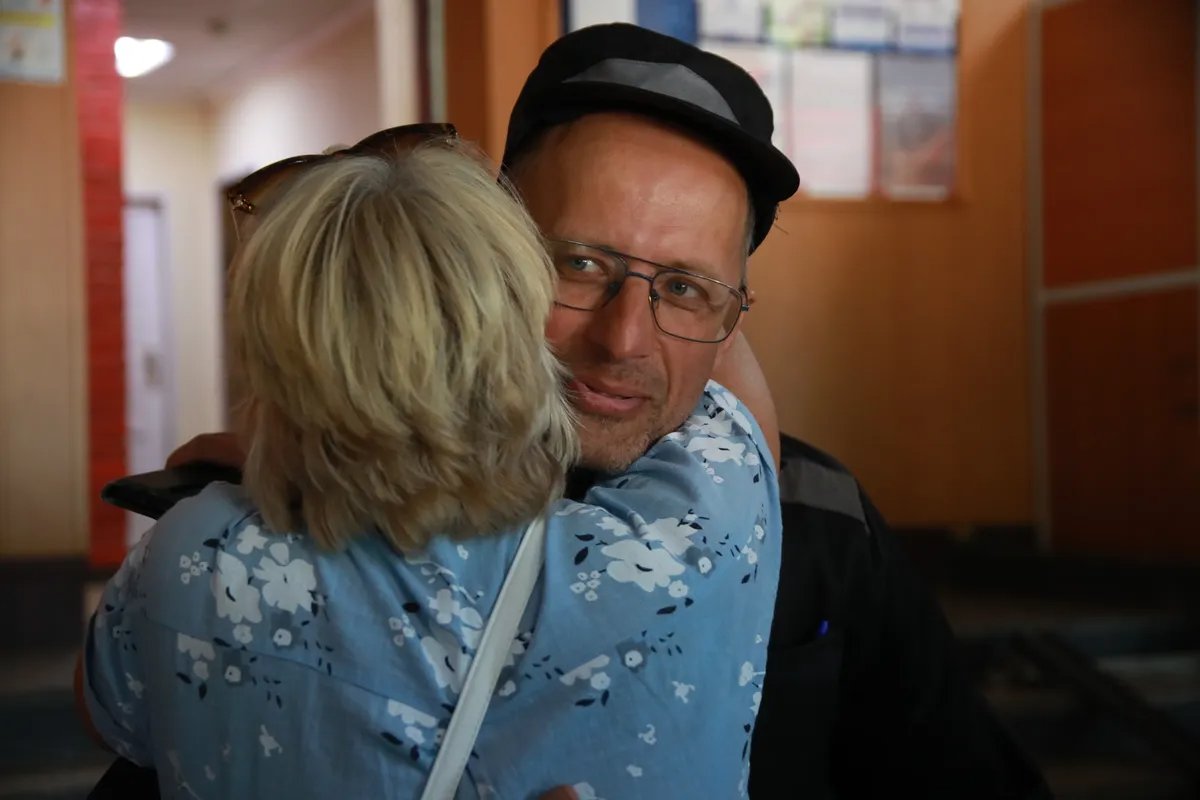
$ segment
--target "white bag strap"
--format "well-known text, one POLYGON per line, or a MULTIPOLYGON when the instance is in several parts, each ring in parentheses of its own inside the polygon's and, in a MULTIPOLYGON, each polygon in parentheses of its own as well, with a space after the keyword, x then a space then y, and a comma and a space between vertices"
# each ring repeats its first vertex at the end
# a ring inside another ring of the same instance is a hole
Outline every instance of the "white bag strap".
POLYGON ((451 717, 422 796, 422 800, 451 800, 455 794, 473 748, 493 692, 540 571, 544 556, 546 520, 543 515, 530 523, 523 535, 469 667, 457 705, 451 717))

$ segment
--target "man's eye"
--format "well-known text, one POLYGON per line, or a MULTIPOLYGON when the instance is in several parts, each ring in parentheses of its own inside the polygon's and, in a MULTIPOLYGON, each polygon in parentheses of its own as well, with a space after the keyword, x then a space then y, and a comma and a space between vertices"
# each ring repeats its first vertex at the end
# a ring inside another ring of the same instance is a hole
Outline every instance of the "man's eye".
POLYGON ((604 265, 596 259, 586 256, 576 256, 566 255, 557 259, 558 270, 561 275, 593 277, 606 275, 604 265))
POLYGON ((672 279, 667 282, 667 292, 676 297, 687 299, 700 299, 703 295, 700 289, 694 283, 681 279, 672 279))

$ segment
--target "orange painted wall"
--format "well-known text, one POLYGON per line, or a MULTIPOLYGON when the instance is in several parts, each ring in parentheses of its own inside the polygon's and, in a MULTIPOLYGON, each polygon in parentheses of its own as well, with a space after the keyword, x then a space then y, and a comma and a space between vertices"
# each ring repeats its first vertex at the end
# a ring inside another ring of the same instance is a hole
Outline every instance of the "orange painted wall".
POLYGON ((963 0, 959 67, 959 197, 944 204, 794 201, 783 208, 777 228, 751 263, 751 279, 761 298, 746 323, 774 391, 783 429, 829 451, 853 469, 893 525, 953 525, 1030 522, 1033 512, 1029 363, 1026 308, 1026 0, 963 0))

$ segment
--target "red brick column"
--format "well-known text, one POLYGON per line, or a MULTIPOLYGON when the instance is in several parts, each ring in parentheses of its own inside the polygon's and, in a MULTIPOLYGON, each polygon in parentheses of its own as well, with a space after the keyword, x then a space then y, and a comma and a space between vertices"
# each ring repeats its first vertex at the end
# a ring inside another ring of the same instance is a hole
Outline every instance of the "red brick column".
POLYGON ((123 256, 122 121, 123 87, 115 68, 113 44, 121 32, 121 0, 71 0, 73 51, 83 177, 84 239, 88 356, 87 361, 90 560, 95 567, 119 564, 125 553, 125 514, 98 499, 103 484, 125 473, 125 381, 123 311, 123 256))

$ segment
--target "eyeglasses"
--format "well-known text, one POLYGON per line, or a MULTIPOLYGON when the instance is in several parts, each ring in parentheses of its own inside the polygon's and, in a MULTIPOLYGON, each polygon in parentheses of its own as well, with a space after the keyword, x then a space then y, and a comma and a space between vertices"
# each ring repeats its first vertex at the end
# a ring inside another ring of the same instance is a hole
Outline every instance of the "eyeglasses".
POLYGON ((663 333, 676 338, 703 343, 718 343, 729 337, 742 313, 749 310, 745 291, 708 277, 620 253, 601 247, 568 240, 551 239, 547 243, 557 275, 556 288, 556 303, 567 308, 589 311, 600 309, 618 295, 628 278, 638 278, 649 282, 649 301, 656 326, 663 333), (656 268, 651 276, 629 270, 631 260, 656 268))
POLYGON ((343 156, 369 154, 392 155, 410 150, 426 141, 457 138, 457 131, 453 125, 446 123, 420 123, 390 128, 377 132, 350 147, 322 154, 302 155, 284 159, 260 168, 243 179, 227 192, 226 196, 230 204, 238 240, 243 242, 253 230, 248 223, 249 218, 259 213, 275 191, 302 168, 343 156))

